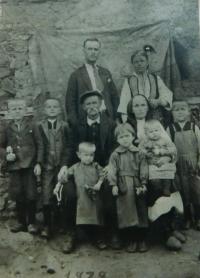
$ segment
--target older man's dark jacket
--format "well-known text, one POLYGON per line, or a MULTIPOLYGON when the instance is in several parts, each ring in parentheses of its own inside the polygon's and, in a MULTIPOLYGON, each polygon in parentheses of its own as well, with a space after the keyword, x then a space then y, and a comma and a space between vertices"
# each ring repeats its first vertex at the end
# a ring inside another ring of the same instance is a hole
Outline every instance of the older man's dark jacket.
MULTIPOLYGON (((116 126, 115 122, 111 119, 109 118, 105 112, 102 112, 100 116, 99 133, 98 141, 96 147, 97 148, 96 152, 95 161, 97 161, 101 166, 105 166, 108 162, 111 153, 114 149, 116 145, 114 137, 114 130, 116 126)), ((76 144, 76 149, 78 149, 78 144, 82 142, 88 141, 88 128, 87 119, 85 115, 84 115, 83 119, 73 128, 74 140, 76 144)), ((74 160, 77 161, 77 158, 74 160)))
MULTIPOLYGON (((68 87, 66 95, 66 108, 68 119, 71 124, 75 124, 80 119, 83 117, 83 111, 79 101, 80 95, 86 91, 92 90, 92 86, 85 64, 71 74, 70 79, 69 77, 68 87)), ((105 105, 107 110, 107 114, 113 119, 117 118, 116 117, 117 110, 119 103, 119 96, 115 85, 113 81, 111 73, 106 69, 100 66, 98 66, 100 78, 104 87, 102 93, 104 97, 105 105)))

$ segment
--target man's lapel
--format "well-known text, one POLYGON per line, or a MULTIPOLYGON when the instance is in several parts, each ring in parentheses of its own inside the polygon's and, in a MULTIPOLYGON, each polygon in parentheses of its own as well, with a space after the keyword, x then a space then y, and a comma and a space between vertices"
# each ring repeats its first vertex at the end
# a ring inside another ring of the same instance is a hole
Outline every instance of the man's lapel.
POLYGON ((28 132, 28 133, 31 132, 30 127, 30 125, 28 119, 23 119, 21 123, 21 129, 20 127, 21 132, 25 132, 23 133, 28 132))
POLYGON ((45 120, 41 122, 41 125, 45 134, 47 139, 49 138, 48 127, 48 122, 49 121, 45 120))
POLYGON ((87 90, 91 90, 92 88, 91 80, 90 79, 85 65, 83 65, 83 67, 81 69, 81 77, 83 81, 84 82, 87 89, 87 90))
POLYGON ((61 120, 57 120, 56 127, 55 131, 54 129, 54 133, 55 135, 59 134, 59 132, 62 126, 61 120))
POLYGON ((104 69, 102 67, 98 66, 97 65, 98 69, 99 76, 101 80, 103 85, 103 90, 107 81, 108 82, 107 78, 108 78, 106 74, 105 73, 104 69))

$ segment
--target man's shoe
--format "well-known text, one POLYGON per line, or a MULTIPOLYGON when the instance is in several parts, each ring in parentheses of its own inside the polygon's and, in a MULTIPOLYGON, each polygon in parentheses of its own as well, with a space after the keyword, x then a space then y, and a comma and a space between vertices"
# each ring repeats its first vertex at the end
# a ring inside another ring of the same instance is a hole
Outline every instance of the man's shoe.
POLYGON ((166 247, 170 250, 173 251, 177 251, 181 250, 182 246, 180 241, 176 238, 174 236, 170 236, 167 241, 166 243, 166 247))
POLYGON ((25 232, 27 232, 27 227, 24 225, 20 223, 17 223, 11 227, 10 230, 12 233, 25 232))
POLYGON ((38 231, 37 227, 33 224, 29 224, 28 227, 28 232, 33 235, 36 235, 38 231))

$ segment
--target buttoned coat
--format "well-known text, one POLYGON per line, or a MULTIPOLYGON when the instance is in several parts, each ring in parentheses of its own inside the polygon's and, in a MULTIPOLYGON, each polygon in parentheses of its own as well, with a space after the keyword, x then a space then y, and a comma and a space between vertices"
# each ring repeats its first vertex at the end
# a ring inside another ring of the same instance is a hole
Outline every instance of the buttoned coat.
MULTIPOLYGON (((68 82, 68 86, 66 96, 66 110, 69 122, 72 124, 78 123, 76 121, 83 118, 83 111, 79 101, 82 93, 92 90, 92 86, 85 64, 71 74, 68 82)), ((101 80, 104 87, 102 91, 106 108, 107 108, 107 112, 110 117, 114 119, 116 118, 117 109, 119 104, 119 96, 115 85, 113 81, 111 73, 106 69, 98 65, 99 75, 101 80)))
POLYGON ((37 128, 35 124, 33 123, 32 119, 26 117, 22 120, 20 129, 19 131, 16 125, 13 120, 5 126, 3 132, 1 133, 5 136, 1 136, 0 141, 1 154, 3 154, 4 161, 6 158, 6 147, 11 146, 16 156, 16 160, 12 162, 7 162, 6 165, 8 171, 23 169, 33 167, 36 162, 41 163, 41 158, 37 154, 42 151, 41 148, 42 148, 37 128))
POLYGON ((48 169, 48 170, 52 169, 56 166, 57 167, 65 166, 70 164, 73 150, 73 146, 72 142, 71 133, 70 129, 67 123, 61 120, 57 120, 57 123, 56 128, 54 132, 55 140, 55 157, 52 157, 52 155, 50 149, 49 131, 48 126, 48 121, 46 120, 42 120, 44 121, 39 122, 37 128, 38 126, 38 129, 42 146, 39 150, 38 155, 39 159, 42 163, 43 168, 48 169), (56 157, 56 162, 55 160, 56 157))

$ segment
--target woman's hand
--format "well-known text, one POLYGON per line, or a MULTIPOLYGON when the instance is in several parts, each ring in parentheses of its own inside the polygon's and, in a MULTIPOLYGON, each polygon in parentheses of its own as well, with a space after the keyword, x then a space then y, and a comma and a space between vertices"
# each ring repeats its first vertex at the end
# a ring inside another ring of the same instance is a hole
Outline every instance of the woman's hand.
POLYGON ((160 98, 162 99, 159 99, 160 106, 165 107, 169 104, 168 103, 165 99, 160 98))
POLYGON ((160 100, 158 99, 149 99, 149 101, 151 108, 155 109, 156 108, 160 105, 160 100))

